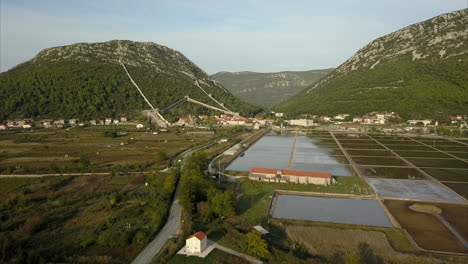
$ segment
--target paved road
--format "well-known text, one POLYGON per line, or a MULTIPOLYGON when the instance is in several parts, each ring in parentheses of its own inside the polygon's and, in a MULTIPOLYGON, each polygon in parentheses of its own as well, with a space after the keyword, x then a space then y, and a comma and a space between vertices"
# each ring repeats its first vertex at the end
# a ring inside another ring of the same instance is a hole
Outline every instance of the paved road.
MULTIPOLYGON (((182 207, 179 203, 179 199, 180 179, 177 185, 173 203, 171 207, 169 217, 165 225, 157 235, 144 249, 135 259, 131 264, 147 264, 151 263, 151 260, 155 257, 165 244, 168 239, 173 236, 180 232, 181 226, 182 207)), ((206 148, 218 143, 218 139, 216 141, 206 144, 198 148, 191 150, 185 151, 178 156, 182 158, 178 158, 174 159, 174 163, 178 163, 179 160, 181 160, 182 169, 183 168, 188 158, 194 153, 204 148, 206 148)), ((236 133, 229 138, 231 138, 237 135, 236 133)))
POLYGON ((182 213, 182 208, 179 203, 178 194, 178 187, 177 189, 174 200, 171 207, 169 217, 165 226, 161 230, 158 234, 144 249, 135 259, 131 264, 144 264, 151 263, 151 261, 154 257, 161 249, 165 244, 168 239, 172 236, 179 233, 181 228, 181 223, 180 221, 182 213))

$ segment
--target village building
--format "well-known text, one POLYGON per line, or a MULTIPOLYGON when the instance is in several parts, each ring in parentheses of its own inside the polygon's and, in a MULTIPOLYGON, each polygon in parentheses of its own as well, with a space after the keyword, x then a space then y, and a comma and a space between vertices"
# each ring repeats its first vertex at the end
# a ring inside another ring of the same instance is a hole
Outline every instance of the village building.
POLYGON ((114 118, 113 123, 114 125, 118 125, 119 124, 119 120, 115 119, 114 118))
POLYGON ((125 117, 120 117, 120 122, 124 123, 128 122, 127 118, 125 117))
POLYGON ((352 121, 354 123, 361 123, 362 122, 362 118, 360 117, 354 117, 352 121))
POLYGON ((246 120, 245 118, 237 117, 238 118, 233 118, 229 120, 227 120, 227 124, 232 125, 244 125, 246 124, 246 120))
POLYGON ((331 117, 325 116, 321 116, 318 118, 322 121, 329 122, 331 119, 331 117))
POLYGON ((339 114, 335 116, 334 119, 337 120, 344 120, 347 116, 348 118, 349 114, 339 114))
POLYGON ((111 119, 113 118, 106 118, 105 121, 105 125, 111 125, 113 120, 111 119))
POLYGON ((52 120, 45 119, 41 121, 41 125, 45 128, 50 128, 48 127, 52 126, 52 120))
POLYGON ((322 185, 326 186, 331 185, 334 181, 331 173, 322 172, 318 172, 304 171, 284 169, 284 170, 265 168, 256 168, 254 167, 250 169, 249 179, 258 181, 271 182, 285 183, 287 182, 301 184, 311 184, 322 185))
POLYGON ((4 124, 0 124, 0 130, 6 130, 8 127, 4 124))
POLYGON ((186 240, 186 244, 185 248, 187 253, 190 254, 198 254, 202 252, 206 249, 207 245, 207 235, 203 232, 197 232, 189 236, 186 240))
POLYGON ((7 121, 7 127, 11 128, 14 127, 15 127, 15 122, 13 121, 7 121))
POLYGON ((63 119, 59 119, 54 121, 54 125, 55 125, 60 128, 63 128, 65 124, 65 120, 63 119))
POLYGON ((137 130, 138 129, 140 129, 144 128, 144 125, 139 123, 139 124, 136 125, 137 130))
POLYGON ((356 132, 360 130, 360 126, 356 125, 342 125, 339 127, 343 130, 349 131, 352 132, 356 132))
POLYGON ((426 120, 408 120, 407 123, 411 125, 422 124, 425 126, 426 126, 432 123, 432 120, 424 119, 426 120))
POLYGON ((284 115, 284 113, 280 113, 279 112, 275 113, 275 116, 278 117, 283 117, 284 115))
POLYGON ((95 120, 91 120, 89 121, 90 125, 97 125, 97 121, 95 120))
POLYGON ((314 124, 313 120, 309 119, 292 119, 294 120, 289 120, 289 125, 296 126, 302 126, 306 127, 313 126, 314 124))
POLYGON ((26 129, 27 128, 32 128, 32 123, 28 122, 24 122, 26 123, 23 123, 22 128, 26 129))
POLYGON ((378 113, 375 115, 376 119, 380 120, 384 120, 386 116, 385 113, 378 113))
POLYGON ((180 117, 178 121, 177 120, 176 125, 181 126, 188 126, 190 125, 190 121, 188 117, 180 117))
POLYGON ((76 126, 77 122, 77 119, 69 119, 69 125, 72 126, 76 126))

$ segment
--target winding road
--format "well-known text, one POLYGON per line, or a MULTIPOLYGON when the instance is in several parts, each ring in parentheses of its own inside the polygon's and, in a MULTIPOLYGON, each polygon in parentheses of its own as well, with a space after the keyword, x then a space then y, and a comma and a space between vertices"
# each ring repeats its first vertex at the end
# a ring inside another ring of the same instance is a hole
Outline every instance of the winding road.
MULTIPOLYGON (((162 248, 165 244, 168 239, 178 234, 181 229, 181 225, 182 207, 179 203, 180 178, 177 185, 173 203, 172 203, 170 211, 169 216, 165 225, 157 235, 140 253, 134 260, 131 264, 149 264, 162 248)), ((218 143, 219 138, 217 140, 201 146, 195 149, 191 150, 190 149, 185 151, 178 156, 181 158, 177 158, 173 160, 174 162, 173 167, 180 159, 182 168, 184 167, 187 160, 192 154, 200 150, 211 146, 218 143)), ((235 137, 241 133, 237 133, 229 137, 230 138, 235 137)))

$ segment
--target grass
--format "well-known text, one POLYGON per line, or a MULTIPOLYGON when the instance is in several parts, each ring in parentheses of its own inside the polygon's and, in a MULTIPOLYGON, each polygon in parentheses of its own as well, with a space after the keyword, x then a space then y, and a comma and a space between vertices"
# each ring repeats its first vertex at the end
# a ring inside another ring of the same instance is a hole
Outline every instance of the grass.
POLYGON ((229 134, 234 129, 220 129, 213 135, 190 136, 183 132, 172 130, 156 135, 142 131, 127 130, 119 126, 119 130, 128 132, 126 134, 115 138, 105 136, 103 132, 115 129, 111 126, 103 126, 98 129, 91 128, 87 129, 78 128, 69 130, 63 129, 39 129, 32 131, 24 131, 13 134, 0 134, 0 143, 2 147, 0 151, 0 173, 4 174, 74 172, 108 172, 114 169, 122 171, 124 166, 126 171, 140 171, 164 169, 168 161, 155 162, 155 152, 164 151, 169 158, 184 150, 211 140, 223 134, 229 134), (90 161, 90 166, 83 166, 79 162, 80 157, 84 157, 90 161))
MULTIPOLYGON (((106 263, 129 263, 143 247, 145 243, 138 243, 134 241, 135 233, 144 232, 146 241, 157 232, 163 223, 168 203, 160 202, 155 209, 151 201, 148 188, 141 184, 134 184, 132 176, 81 176, 77 177, 59 176, 36 179, 28 183, 20 182, 25 186, 1 195, 0 204, 0 246, 5 249, 6 255, 2 256, 0 251, 0 259, 8 260, 14 257, 17 251, 21 248, 31 254, 38 254, 48 262, 67 262, 68 257, 73 256, 85 263, 94 263, 106 260, 106 263), (111 240, 114 246, 105 246, 99 243, 99 237, 106 232, 112 234, 111 240), (116 194, 116 203, 111 203, 111 194, 116 194)), ((19 183, 18 179, 0 179, 0 183, 3 189, 7 186, 12 186, 19 183)))
POLYGON ((200 257, 180 255, 176 254, 167 264, 200 264, 231 263, 245 264, 250 263, 235 256, 215 248, 211 251, 209 255, 204 258, 200 258, 200 257))
POLYGON ((311 254, 316 255, 320 254, 330 258, 338 251, 343 252, 345 256, 359 256, 358 245, 361 243, 367 243, 376 255, 383 257, 386 262, 401 263, 443 263, 441 261, 431 258, 396 252, 389 242, 385 232, 357 229, 347 229, 333 228, 321 226, 305 226, 287 225, 284 230, 289 238, 296 243, 304 246, 311 254))
POLYGON ((314 228, 328 228, 340 230, 360 230, 365 231, 378 232, 383 233, 393 249, 400 252, 415 252, 414 248, 407 238, 403 230, 397 228, 393 228, 372 226, 361 225, 347 224, 324 222, 306 221, 285 219, 270 219, 270 222, 276 225, 283 226, 300 226, 314 228))
POLYGON ((9 192, 17 189, 32 182, 40 180, 41 179, 33 178, 0 178, 0 195, 5 194, 9 192))

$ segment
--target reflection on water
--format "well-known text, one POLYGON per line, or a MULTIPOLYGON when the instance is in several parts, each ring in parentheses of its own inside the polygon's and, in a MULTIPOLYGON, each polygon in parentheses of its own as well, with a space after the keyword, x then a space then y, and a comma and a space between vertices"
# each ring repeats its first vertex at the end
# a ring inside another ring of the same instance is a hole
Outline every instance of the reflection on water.
POLYGON ((225 169, 230 170, 249 171, 251 167, 262 167, 283 169, 287 167, 295 144, 294 151, 291 167, 291 169, 312 171, 329 172, 336 176, 352 176, 356 174, 347 166, 339 165, 349 163, 333 139, 329 138, 324 138, 325 133, 316 137, 312 135, 298 135, 294 145, 294 135, 290 133, 281 134, 276 132, 270 132, 259 140, 248 149, 243 156, 238 157, 225 169), (325 165, 325 164, 336 164, 341 166, 325 165))
POLYGON ((327 222, 379 226, 392 227, 392 225, 382 209, 375 200, 346 199, 342 198, 328 198, 307 196, 285 195, 278 195, 277 201, 274 210, 273 217, 278 218, 327 222))

